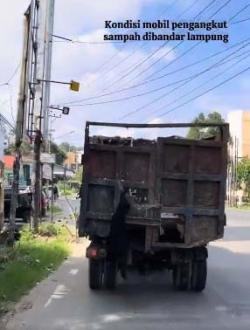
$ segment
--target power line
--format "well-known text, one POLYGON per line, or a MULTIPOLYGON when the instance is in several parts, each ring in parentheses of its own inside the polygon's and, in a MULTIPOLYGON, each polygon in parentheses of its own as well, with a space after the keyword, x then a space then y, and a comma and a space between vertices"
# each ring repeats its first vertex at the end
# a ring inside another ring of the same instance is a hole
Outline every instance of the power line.
MULTIPOLYGON (((107 89, 111 87, 115 84, 119 82, 125 78, 131 73, 135 70, 142 65, 158 52, 170 42, 168 41, 166 41, 152 53, 145 58, 144 60, 139 62, 129 70, 123 75, 116 80, 109 86, 108 85, 107 89)), ((225 4, 216 11, 217 12, 212 15, 213 16, 220 10, 224 8, 226 4, 227 4, 232 1, 231 0, 227 0, 225 4)), ((201 12, 200 11, 199 15, 205 11, 206 11, 208 6, 205 6, 201 12)), ((175 48, 179 47, 184 41, 180 41, 175 48)), ((216 0, 211 0, 209 4, 212 5, 216 0)), ((165 57, 171 50, 169 51, 168 49, 167 54, 164 54, 165 57)), ((195 17, 192 19, 195 19, 196 15, 195 17)), ((144 72, 143 70, 142 73, 144 72)))
MULTIPOLYGON (((184 11, 179 14, 181 15, 178 15, 176 19, 178 19, 180 18, 193 8, 197 3, 197 1, 196 0, 192 2, 191 5, 188 6, 184 11)), ((165 42, 158 48, 154 51, 153 51, 151 55, 148 55, 151 57, 147 59, 147 60, 154 56, 156 51, 157 54, 157 50, 158 51, 165 46, 166 42, 167 44, 168 42, 169 41, 165 42)), ((121 74, 124 74, 122 73, 127 72, 127 70, 126 68, 125 70, 121 71, 121 74)), ((129 69, 134 67, 134 65, 133 65, 129 67, 129 69)), ((132 53, 133 56, 136 51, 132 53)), ((146 45, 146 41, 145 44, 141 46, 144 47, 142 46, 146 45)), ((129 55, 126 59, 130 57, 129 55)), ((124 64, 124 60, 122 63, 123 64, 124 64)), ((214 0, 212 1, 216 1, 218 0, 214 0)), ((137 64, 140 62, 135 63, 137 64)), ((117 64, 120 65, 121 63, 117 64)), ((114 68, 113 66, 112 71, 114 68)), ((139 50, 141 48, 140 46, 139 50)))
MULTIPOLYGON (((178 16, 177 20, 178 19, 180 18, 193 8, 197 3, 197 1, 195 0, 179 15, 178 16)), ((114 67, 113 65, 112 71, 121 64, 125 64, 123 63, 125 62, 136 53, 138 49, 135 49, 134 51, 123 59, 122 62, 117 63, 114 67)), ((162 48, 168 43, 168 41, 164 43, 152 53, 151 54, 145 61, 146 61, 152 57, 162 48)), ((199 16, 203 11, 209 7, 215 2, 218 0, 212 0, 209 4, 198 13, 195 17, 195 18, 199 16)), ((114 58, 121 52, 119 51, 118 53, 113 55, 108 61, 103 63, 99 68, 100 71, 105 65, 108 62, 114 58)), ((178 1, 173 1, 169 6, 167 10, 175 3, 180 0, 176 0, 178 1)), ((145 46, 146 44, 146 43, 140 46, 139 49, 145 46)), ((108 88, 112 86, 113 84, 109 86, 108 87, 108 88)), ((129 68, 131 68, 135 65, 133 65, 129 68)), ((104 70, 104 74, 105 76, 105 72, 104 70)), ((94 79, 94 80, 95 81, 97 78, 94 79)))
POLYGON ((1 86, 5 86, 7 85, 13 80, 17 73, 20 67, 20 63, 19 63, 13 72, 8 80, 4 83, 0 84, 0 88, 1 86))
MULTIPOLYGON (((247 8, 247 6, 244 7, 233 16, 229 19, 231 20, 237 16, 238 16, 240 12, 241 12, 247 8)), ((229 3, 229 1, 228 1, 215 12, 218 13, 219 9, 222 10, 220 9, 224 8, 226 3, 229 3)), ((157 78, 153 79, 151 80, 154 80, 159 79, 157 78)), ((106 95, 109 93, 104 94, 106 95)), ((122 90, 127 90, 125 89, 124 89, 122 90)), ((80 102, 78 101, 77 101, 75 102, 80 102)), ((183 53, 182 55, 184 55, 183 53)))
MULTIPOLYGON (((188 82, 185 82, 179 86, 176 87, 170 90, 169 92, 165 93, 159 97, 156 98, 144 105, 139 107, 136 109, 124 115, 121 119, 127 118, 129 116, 134 115, 134 114, 139 112, 139 111, 143 110, 149 106, 159 101, 167 96, 168 96, 180 88, 184 86, 189 83, 195 79, 199 76, 206 72, 211 70, 211 67, 202 72, 197 74, 192 78, 190 78, 188 82)), ((220 61, 216 63, 218 64, 222 61, 220 61)))
MULTIPOLYGON (((172 51, 176 48, 180 46, 184 41, 181 41, 178 45, 177 43, 177 47, 173 48, 172 50, 168 51, 160 56, 156 61, 152 63, 145 69, 138 73, 128 81, 126 82, 128 83, 134 80, 138 77, 145 73, 147 71, 152 67, 158 63, 172 51)), ((192 19, 195 20, 201 15, 199 14, 201 14, 214 4, 217 0, 213 0, 215 1, 211 1, 204 9, 200 11, 201 12, 192 19)), ((217 13, 215 12, 212 16, 213 16, 217 13)), ((230 3, 231 0, 229 0, 230 3)), ((168 40, 167 42, 169 42, 168 40)), ((219 9, 220 11, 220 8, 219 9)))
POLYGON ((53 41, 56 42, 69 42, 75 44, 98 44, 115 43, 121 43, 125 44, 124 43, 123 41, 86 41, 74 40, 63 36, 55 35, 53 34, 52 36, 56 38, 61 39, 60 41, 53 41))
MULTIPOLYGON (((150 78, 159 72, 160 72, 165 69, 170 65, 171 65, 182 57, 193 49, 197 47, 202 41, 201 41, 188 49, 187 51, 183 53, 178 57, 173 60, 165 66, 160 69, 159 70, 154 72, 146 78, 146 79, 150 78)), ((234 14, 229 20, 229 22, 230 22, 241 13, 247 9, 250 5, 248 4, 247 4, 234 14)), ((139 76, 144 73, 155 64, 159 62, 159 61, 162 57, 153 63, 146 69, 131 79, 130 81, 132 81, 139 76)), ((229 0, 220 7, 210 18, 214 16, 226 6, 232 0, 229 0)), ((167 55, 166 53, 165 55, 167 55)))
POLYGON ((2 122, 9 126, 13 131, 14 129, 14 127, 4 115, 0 113, 0 121, 4 121, 2 122))
POLYGON ((187 101, 165 112, 160 115, 159 117, 162 117, 171 112, 182 107, 187 104, 204 95, 210 92, 232 80, 244 73, 248 71, 250 68, 250 66, 232 76, 218 84, 211 88, 210 88, 202 93, 193 97, 187 101))
POLYGON ((145 81, 141 83, 136 84, 129 87, 120 89, 112 92, 105 93, 98 95, 81 99, 73 101, 64 102, 63 104, 66 105, 75 104, 73 103, 88 101, 94 99, 102 98, 102 97, 111 95, 123 92, 129 90, 137 88, 155 81, 160 80, 166 77, 190 68, 196 65, 206 61, 232 49, 246 42, 250 39, 250 37, 242 41, 238 42, 231 46, 218 52, 216 52, 197 61, 191 63, 187 65, 181 67, 175 70, 171 71, 167 73, 162 76, 145 81))
POLYGON ((247 19, 243 19, 238 21, 232 22, 233 25, 245 22, 250 20, 250 18, 245 18, 247 19))
MULTIPOLYGON (((132 72, 138 67, 142 65, 151 58, 158 52, 167 45, 169 41, 166 41, 149 55, 142 61, 141 60, 134 65, 136 66, 132 65, 132 66, 128 68, 128 72, 127 69, 125 74, 124 74, 116 80, 110 85, 105 89, 108 89, 113 86, 116 82, 118 82, 129 75, 132 72)), ((192 2, 190 6, 183 11, 178 17, 180 18, 182 16, 188 11, 193 8, 194 4, 195 6, 197 2, 196 0, 192 2)), ((212 0, 213 2, 218 0, 212 0)))
POLYGON ((161 17, 167 13, 173 6, 177 4, 180 0, 173 0, 167 7, 167 8, 163 10, 159 16, 160 17, 161 17))
MULTIPOLYGON (((146 42, 143 44, 139 46, 141 47, 136 48, 122 60, 122 64, 123 64, 140 49, 144 48, 147 44, 146 42)), ((99 67, 96 71, 102 70, 103 68, 104 67, 109 63, 123 51, 123 50, 124 49, 120 50, 115 54, 112 56, 99 67)), ((165 14, 166 11, 173 7, 174 4, 175 6, 177 2, 181 0, 173 0, 171 4, 167 6, 166 10, 163 11, 160 15, 160 17, 165 14)), ((114 66, 112 67, 112 71, 113 70, 117 67, 121 65, 121 62, 119 62, 114 66)), ((104 69, 104 75, 109 72, 109 69, 106 73, 104 69)), ((124 48, 123 46, 122 48, 124 48)))
MULTIPOLYGON (((203 42, 201 41, 195 44, 195 45, 191 47, 183 53, 178 56, 170 62, 161 68, 156 71, 155 71, 146 78, 147 79, 151 78, 151 77, 165 69, 177 61, 191 51, 203 42)), ((228 0, 208 18, 208 20, 212 18, 227 6, 231 1, 232 0, 228 0)), ((230 17, 229 23, 235 16, 235 15, 231 18, 230 17)), ((147 71, 148 69, 140 73, 140 75, 147 71)), ((182 44, 185 41, 181 41, 182 44)), ((216 28, 215 32, 217 30, 216 28)), ((152 65, 151 66, 152 68, 152 65)))
MULTIPOLYGON (((186 93, 180 96, 182 97, 178 98, 177 98, 169 103, 162 106, 156 110, 155 110, 149 113, 152 114, 154 114, 158 112, 162 109, 166 107, 166 106, 170 106, 176 103, 181 99, 189 95, 195 91, 201 88, 211 82, 211 80, 213 80, 219 77, 220 76, 225 74, 225 68, 223 71, 211 77, 211 78, 200 85, 199 86, 192 89, 186 93)), ((240 57, 240 59, 234 63, 229 67, 229 71, 230 70, 235 66, 236 66, 247 58, 249 57, 249 51, 247 51, 235 57, 236 58, 240 57), (242 55, 246 55, 243 58, 242 57, 241 59, 242 55)), ((229 60, 228 63, 230 62, 229 60)))
MULTIPOLYGON (((233 55, 238 52, 242 49, 246 47, 250 44, 250 42, 249 42, 233 52, 217 62, 210 66, 206 69, 198 73, 185 78, 168 84, 143 93, 125 97, 119 99, 100 102, 72 105, 77 107, 81 106, 92 106, 119 102, 127 100, 134 98, 143 96, 157 92, 161 90, 165 89, 170 86, 175 85, 181 82, 185 83, 181 85, 176 87, 171 91, 178 89, 184 85, 188 82, 188 83, 196 78, 209 71, 215 68, 219 65, 222 65, 226 63, 225 60, 229 58, 233 55)), ((170 94, 168 93, 160 97, 155 100, 151 101, 147 106, 152 104, 152 102, 154 103, 157 99, 157 101, 170 94)), ((143 106, 144 110, 145 106, 143 106)), ((228 60, 231 61, 232 59, 228 60)))
POLYGON ((232 18, 231 16, 231 21, 238 16, 239 16, 239 14, 246 10, 250 5, 250 4, 248 4, 246 5, 237 12, 236 13, 232 18))
MULTIPOLYGON (((202 41, 199 41, 198 43, 188 49, 183 53, 181 54, 162 68, 154 73, 147 77, 144 83, 140 83, 143 84, 146 82, 150 82, 155 81, 159 79, 161 79, 167 76, 169 74, 164 74, 155 78, 148 79, 151 77, 156 73, 160 72, 160 71, 164 70, 172 64, 184 56, 199 45, 200 43, 201 45, 202 41)), ((250 38, 245 39, 247 40, 250 38)), ((229 21, 231 20, 230 18, 229 21)))
POLYGON ((7 85, 9 94, 9 98, 10 112, 12 120, 15 126, 14 110, 13 107, 13 92, 12 88, 10 84, 7 85))

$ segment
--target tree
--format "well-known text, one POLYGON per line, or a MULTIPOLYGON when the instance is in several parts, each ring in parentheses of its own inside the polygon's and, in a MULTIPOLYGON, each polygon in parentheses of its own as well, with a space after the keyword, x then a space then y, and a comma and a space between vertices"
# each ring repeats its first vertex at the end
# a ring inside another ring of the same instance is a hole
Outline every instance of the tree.
POLYGON ((51 142, 51 153, 55 154, 56 156, 56 163, 60 165, 62 165, 64 161, 67 157, 65 152, 55 143, 53 142, 51 142))
MULTIPOLYGON (((32 145, 25 141, 23 141, 21 145, 20 151, 21 149, 21 154, 27 156, 25 155, 29 155, 32 150, 32 145)), ((5 155, 13 155, 15 153, 16 149, 15 145, 14 144, 10 144, 9 147, 4 150, 5 155)))
MULTIPOLYGON (((210 127, 206 128, 198 127, 191 127, 188 132, 187 137, 187 138, 192 139, 199 139, 211 137, 216 135, 219 133, 218 128, 219 127, 210 127)), ((211 112, 213 113, 209 113, 206 117, 204 113, 201 113, 191 122, 196 124, 203 123, 207 124, 212 123, 220 124, 225 122, 220 113, 216 112, 211 112)))
POLYGON ((83 167, 80 167, 76 172, 73 178, 75 182, 76 180, 79 184, 80 183, 82 182, 83 168, 83 167))
POLYGON ((62 142, 59 146, 61 150, 62 150, 66 153, 72 151, 76 151, 76 147, 73 145, 71 145, 67 142, 62 142))
POLYGON ((248 196, 249 198, 250 196, 250 159, 246 158, 244 158, 239 162, 238 167, 237 180, 240 187, 244 189, 248 196))

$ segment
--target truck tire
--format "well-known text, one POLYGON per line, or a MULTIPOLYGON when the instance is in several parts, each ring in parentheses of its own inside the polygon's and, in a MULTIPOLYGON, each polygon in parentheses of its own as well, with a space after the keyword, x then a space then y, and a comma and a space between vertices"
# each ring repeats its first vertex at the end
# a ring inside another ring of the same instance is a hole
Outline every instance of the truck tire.
POLYGON ((102 260, 97 260, 89 259, 89 285, 90 289, 95 290, 101 289, 102 285, 103 273, 103 264, 102 260))
POLYGON ((179 290, 184 291, 189 289, 190 277, 190 265, 187 263, 183 263, 175 266, 173 270, 173 284, 175 288, 179 290))
POLYGON ((111 290, 115 289, 117 280, 117 262, 115 261, 106 260, 105 265, 104 277, 105 287, 110 290, 111 290))
POLYGON ((200 292, 204 290, 206 285, 207 271, 207 260, 205 259, 206 260, 195 261, 193 262, 192 271, 192 276, 191 287, 193 291, 200 292))

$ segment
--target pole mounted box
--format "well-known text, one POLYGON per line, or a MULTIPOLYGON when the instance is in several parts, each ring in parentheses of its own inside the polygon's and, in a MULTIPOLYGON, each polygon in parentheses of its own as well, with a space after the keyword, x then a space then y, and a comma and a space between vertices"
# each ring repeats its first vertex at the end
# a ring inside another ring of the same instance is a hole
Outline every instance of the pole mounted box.
POLYGON ((72 80, 70 83, 70 90, 77 92, 79 92, 80 88, 80 83, 72 80))

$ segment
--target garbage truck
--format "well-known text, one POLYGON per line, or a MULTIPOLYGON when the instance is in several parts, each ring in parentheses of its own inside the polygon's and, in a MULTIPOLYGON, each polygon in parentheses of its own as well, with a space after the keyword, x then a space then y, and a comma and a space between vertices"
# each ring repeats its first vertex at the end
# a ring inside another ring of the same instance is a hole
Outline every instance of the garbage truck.
POLYGON ((84 168, 80 195, 81 199, 80 213, 78 223, 79 236, 88 238, 90 243, 85 252, 89 262, 89 287, 94 290, 103 288, 114 289, 117 284, 117 277, 121 275, 126 278, 128 269, 135 268, 146 275, 149 270, 167 270, 171 273, 173 286, 178 290, 202 291, 206 285, 207 273, 208 243, 223 237, 226 222, 225 211, 225 203, 227 164, 227 145, 229 137, 229 126, 225 123, 221 124, 213 123, 208 124, 182 123, 160 124, 139 124, 86 122, 84 152, 82 160, 84 168), (148 129, 166 133, 149 140, 146 136, 139 138, 113 136, 91 135, 90 128, 96 131, 101 127, 121 129, 126 128, 135 130, 148 129), (191 127, 196 127, 205 132, 210 130, 214 133, 203 138, 192 139, 168 133, 180 129, 184 132, 191 127))

